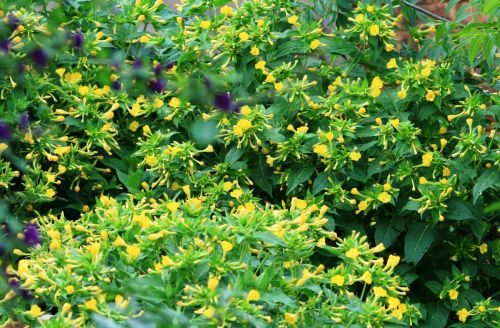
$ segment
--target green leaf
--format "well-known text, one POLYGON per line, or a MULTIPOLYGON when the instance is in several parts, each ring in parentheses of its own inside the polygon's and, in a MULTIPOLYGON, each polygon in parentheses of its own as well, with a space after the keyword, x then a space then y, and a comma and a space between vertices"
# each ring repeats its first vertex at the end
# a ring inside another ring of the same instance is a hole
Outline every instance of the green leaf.
POLYGON ((144 173, 141 171, 136 171, 130 174, 125 173, 119 170, 116 170, 117 174, 120 181, 126 186, 128 191, 134 193, 139 191, 139 189, 143 176, 144 173))
POLYGON ((235 147, 232 147, 227 153, 225 157, 225 162, 226 162, 232 166, 243 154, 243 150, 235 147))
POLYGON ((272 178, 274 173, 268 168, 266 163, 263 157, 260 157, 255 168, 250 171, 250 176, 255 183, 259 187, 264 191, 270 196, 272 197, 273 187, 272 178))
POLYGON ((435 295, 439 296, 442 290, 442 284, 437 281, 427 281, 423 284, 432 291, 435 295))
POLYGON ((437 303, 427 303, 425 306, 427 310, 427 315, 426 319, 425 324, 420 324, 419 327, 432 328, 444 328, 447 324, 450 311, 444 307, 444 305, 437 303))
POLYGON ((329 185, 328 176, 330 176, 326 173, 324 172, 320 174, 319 174, 314 181, 313 186, 312 184, 312 189, 311 191, 313 195, 315 195, 323 191, 329 185))
POLYGON ((446 219, 460 221, 473 219, 477 218, 480 214, 478 209, 471 204, 457 197, 453 197, 447 202, 448 210, 446 215, 446 219))
POLYGON ((306 181, 311 177, 314 172, 314 168, 312 167, 303 167, 297 170, 293 170, 289 173, 288 174, 287 195, 288 195, 294 190, 302 183, 306 181))
POLYGON ((407 262, 417 264, 427 251, 429 249, 437 234, 437 229, 429 224, 426 224, 418 222, 411 225, 406 235, 405 242, 404 250, 405 254, 405 259, 407 262))
POLYGON ((485 172, 479 177, 479 178, 473 188, 473 200, 475 204, 477 200, 482 193, 482 192, 491 187, 498 184, 500 181, 500 176, 497 170, 489 170, 485 172))
POLYGON ((399 235, 400 235, 404 228, 404 221, 399 217, 390 217, 392 218, 385 217, 381 217, 377 222, 375 230, 375 240, 377 244, 383 243, 386 248, 391 246, 399 235))
POLYGON ((294 308, 297 306, 295 301, 279 289, 277 289, 271 293, 267 293, 263 295, 262 294, 261 300, 271 305, 271 306, 275 306, 279 303, 281 303, 290 307, 294 308))

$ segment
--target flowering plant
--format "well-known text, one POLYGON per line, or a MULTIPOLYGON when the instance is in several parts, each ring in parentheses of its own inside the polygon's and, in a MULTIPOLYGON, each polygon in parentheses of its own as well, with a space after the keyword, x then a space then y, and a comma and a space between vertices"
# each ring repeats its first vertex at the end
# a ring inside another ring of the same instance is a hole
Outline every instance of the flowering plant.
MULTIPOLYGON (((434 327, 469 321, 494 327, 499 321, 498 282, 498 198, 500 154, 498 144, 498 56, 489 57, 490 41, 477 45, 473 61, 457 47, 440 48, 436 45, 450 34, 453 46, 467 38, 467 29, 452 22, 416 22, 413 6, 397 3, 259 0, 236 3, 208 0, 184 0, 171 9, 161 1, 109 2, 74 0, 61 3, 0 0, 0 116, 1 263, 4 270, 0 318, 7 325, 24 322, 42 326, 149 323, 170 317, 170 325, 272 325, 377 326, 422 324, 434 327), (402 41, 398 33, 407 26, 413 43, 402 41)), ((494 22, 497 11, 485 0, 484 11, 494 22)))

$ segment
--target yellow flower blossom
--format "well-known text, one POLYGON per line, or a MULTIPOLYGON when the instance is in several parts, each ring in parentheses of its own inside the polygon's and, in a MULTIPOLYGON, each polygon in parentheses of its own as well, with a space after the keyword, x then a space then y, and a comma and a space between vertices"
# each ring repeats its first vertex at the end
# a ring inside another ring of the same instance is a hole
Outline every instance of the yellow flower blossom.
POLYGON ((407 97, 407 93, 406 90, 402 89, 397 93, 397 94, 400 99, 405 99, 407 97))
POLYGON ((370 26, 369 31, 369 32, 371 36, 375 36, 379 35, 380 31, 380 29, 378 25, 374 24, 370 26))
POLYGON ((430 167, 432 163, 433 159, 433 154, 432 152, 428 152, 422 155, 422 166, 426 167, 430 167))
POLYGON ((298 316, 297 314, 293 314, 288 312, 285 312, 285 316, 284 314, 285 320, 288 324, 293 325, 297 322, 298 318, 298 316))
POLYGON ((250 37, 248 33, 246 32, 241 32, 241 34, 240 32, 238 36, 240 40, 240 41, 244 42, 248 41, 250 37))
POLYGON ((34 304, 33 304, 30 309, 27 313, 34 317, 39 317, 44 314, 44 313, 38 305, 34 304))
POLYGON ((257 56, 260 54, 260 49, 258 47, 254 46, 251 49, 250 53, 252 54, 250 55, 257 56))
POLYGON ((370 272, 366 271, 366 273, 365 271, 361 277, 361 280, 365 282, 367 284, 371 284, 372 282, 372 274, 370 272))
POLYGON ((352 248, 348 250, 345 255, 348 258, 355 259, 359 257, 360 253, 358 249, 356 248, 352 248))
POLYGON ((233 248, 233 244, 227 241, 222 241, 221 244, 222 250, 223 248, 223 253, 225 254, 232 250, 233 248))
POLYGON ((207 20, 205 20, 200 23, 200 27, 203 29, 207 29, 210 28, 211 24, 211 21, 207 20))
POLYGON ((479 246, 479 250, 481 254, 484 254, 488 252, 488 245, 485 243, 484 243, 479 246))
POLYGON ((297 23, 299 19, 300 18, 296 15, 291 15, 293 16, 288 17, 287 22, 288 20, 288 23, 293 25, 297 24, 297 23))
POLYGON ((380 297, 386 297, 388 296, 387 292, 384 288, 376 286, 372 288, 375 295, 375 297, 379 298, 380 297))
POLYGON ((461 308, 457 313, 460 322, 465 322, 468 316, 470 315, 466 308, 461 308))
POLYGON ((365 19, 363 14, 357 14, 355 18, 355 21, 358 23, 362 23, 365 19))
POLYGON ((255 65, 255 69, 262 70, 264 70, 266 65, 266 61, 262 60, 258 61, 255 65))
POLYGON ((128 245, 126 248, 126 252, 130 260, 132 261, 136 259, 137 259, 141 252, 141 249, 135 244, 131 244, 133 245, 128 245))
POLYGON ((226 16, 231 16, 233 14, 233 10, 230 6, 226 5, 224 6, 220 9, 221 14, 222 14, 226 16))
POLYGON ((176 97, 174 97, 169 101, 169 105, 170 107, 175 109, 180 107, 181 105, 180 99, 176 97))
POLYGON ((349 158, 353 161, 359 161, 357 160, 361 159, 361 153, 354 151, 349 153, 349 158))
POLYGON ((247 301, 251 302, 252 301, 257 301, 259 300, 261 295, 260 294, 258 290, 253 289, 251 290, 250 290, 247 296, 247 301))
POLYGON ((96 299, 93 298, 89 300, 84 302, 84 307, 89 310, 92 311, 97 311, 97 303, 96 299))
POLYGON ((344 284, 345 278, 343 276, 339 275, 335 275, 331 277, 330 282, 338 286, 343 286, 344 284))
POLYGON ((391 69, 399 67, 398 66, 395 58, 391 58, 393 59, 390 59, 386 66, 387 69, 391 69))
POLYGON ((210 277, 208 281, 207 286, 209 290, 214 291, 217 287, 219 285, 219 281, 221 281, 216 277, 210 277))
POLYGON ((389 203, 391 200, 392 199, 390 194, 384 191, 385 192, 381 192, 377 197, 377 199, 383 203, 389 203))
POLYGON ((322 144, 316 144, 313 149, 314 153, 315 153, 321 156, 325 157, 327 156, 328 148, 326 145, 322 144))
POLYGON ((451 300, 455 300, 457 299, 459 294, 457 290, 453 289, 448 292, 449 299, 450 298, 451 300))
POLYGON ((432 90, 428 90, 425 96, 426 100, 429 101, 434 101, 436 95, 434 91, 432 90))
POLYGON ((321 42, 317 39, 316 39, 312 41, 311 40, 310 47, 313 51, 314 50, 318 48, 321 44, 321 42))

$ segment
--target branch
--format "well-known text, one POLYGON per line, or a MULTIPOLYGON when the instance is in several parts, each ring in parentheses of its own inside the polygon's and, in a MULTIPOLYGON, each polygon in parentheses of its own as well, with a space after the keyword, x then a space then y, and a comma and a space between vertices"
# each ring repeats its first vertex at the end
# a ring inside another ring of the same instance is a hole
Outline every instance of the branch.
POLYGON ((444 21, 446 22, 455 23, 455 22, 444 17, 438 15, 424 8, 420 7, 405 0, 401 0, 402 3, 426 15, 438 20, 444 21))

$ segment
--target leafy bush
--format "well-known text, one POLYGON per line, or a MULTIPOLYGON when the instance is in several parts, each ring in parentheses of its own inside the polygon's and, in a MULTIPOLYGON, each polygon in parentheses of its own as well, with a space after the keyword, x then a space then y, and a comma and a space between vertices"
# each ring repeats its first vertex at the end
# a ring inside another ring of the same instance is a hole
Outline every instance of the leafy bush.
MULTIPOLYGON (((104 2, 73 0, 58 4, 44 1, 1 2, 0 47, 0 113, 0 190, 3 201, 2 263, 7 279, 0 317, 7 324, 23 322, 45 326, 88 325, 146 325, 151 322, 181 326, 287 325, 352 326, 412 325, 443 327, 461 322, 494 327, 499 321, 498 283, 500 254, 498 216, 499 159, 498 134, 498 44, 475 42, 473 56, 457 46, 471 40, 475 24, 462 29, 453 22, 417 24, 413 6, 381 3, 261 0, 228 7, 227 1, 185 1, 173 11, 160 1, 104 2), (397 33, 408 21, 413 44, 400 42, 397 33)), ((492 16, 486 26, 497 33, 497 9, 486 0, 483 12, 492 16)))

